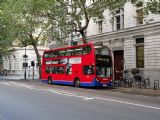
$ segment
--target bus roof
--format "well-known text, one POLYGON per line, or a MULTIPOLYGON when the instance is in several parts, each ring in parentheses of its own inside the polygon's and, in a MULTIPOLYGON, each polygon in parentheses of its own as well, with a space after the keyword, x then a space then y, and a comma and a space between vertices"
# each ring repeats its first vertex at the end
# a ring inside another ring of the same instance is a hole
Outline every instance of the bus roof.
POLYGON ((60 50, 66 49, 70 48, 68 49, 73 48, 75 48, 83 46, 93 45, 93 43, 86 43, 88 44, 83 44, 72 46, 65 47, 52 49, 43 51, 46 52, 50 52, 60 50))

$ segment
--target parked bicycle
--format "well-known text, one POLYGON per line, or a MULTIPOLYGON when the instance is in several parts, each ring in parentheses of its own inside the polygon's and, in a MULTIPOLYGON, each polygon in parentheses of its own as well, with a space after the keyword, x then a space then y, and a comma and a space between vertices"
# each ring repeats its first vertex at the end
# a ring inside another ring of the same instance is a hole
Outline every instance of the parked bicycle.
POLYGON ((116 87, 127 87, 142 88, 150 88, 150 79, 148 75, 148 78, 145 78, 141 77, 139 69, 135 68, 131 69, 124 70, 123 76, 125 77, 121 80, 117 80, 113 81, 113 85, 116 87))
POLYGON ((136 86, 135 81, 136 83, 139 79, 139 75, 138 77, 135 73, 135 71, 129 70, 125 70, 124 73, 124 77, 123 82, 124 80, 123 84, 124 82, 124 87, 133 87, 134 83, 136 86))
POLYGON ((144 88, 150 88, 150 84, 151 84, 149 76, 147 77, 149 78, 143 78, 141 83, 141 87, 144 88))

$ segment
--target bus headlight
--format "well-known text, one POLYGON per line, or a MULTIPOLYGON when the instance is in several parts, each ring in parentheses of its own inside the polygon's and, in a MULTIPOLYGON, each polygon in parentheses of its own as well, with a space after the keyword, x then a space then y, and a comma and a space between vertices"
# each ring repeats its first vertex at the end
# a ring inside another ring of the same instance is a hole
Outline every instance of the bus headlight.
POLYGON ((100 80, 96 79, 97 82, 100 82, 98 81, 100 80))

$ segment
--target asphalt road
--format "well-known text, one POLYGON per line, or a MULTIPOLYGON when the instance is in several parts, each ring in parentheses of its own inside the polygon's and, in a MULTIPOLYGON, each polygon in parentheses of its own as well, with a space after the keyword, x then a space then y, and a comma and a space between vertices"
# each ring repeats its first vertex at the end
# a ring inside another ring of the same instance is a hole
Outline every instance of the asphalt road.
POLYGON ((160 120, 160 98, 152 97, 148 97, 140 95, 125 94, 117 92, 113 92, 109 89, 95 89, 77 88, 66 86, 52 85, 48 85, 43 83, 28 81, 30 82, 7 81, 0 81, 0 120, 160 120))

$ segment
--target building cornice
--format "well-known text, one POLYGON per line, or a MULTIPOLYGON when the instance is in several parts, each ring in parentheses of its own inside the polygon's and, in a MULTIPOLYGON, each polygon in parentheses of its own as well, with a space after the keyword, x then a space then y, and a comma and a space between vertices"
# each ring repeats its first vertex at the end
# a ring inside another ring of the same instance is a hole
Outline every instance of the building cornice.
MULTIPOLYGON (((25 47, 14 47, 9 50, 13 51, 20 50, 24 50, 25 48, 25 47)), ((44 47, 38 47, 38 50, 41 51, 48 50, 50 48, 44 47)), ((34 49, 30 47, 27 47, 26 46, 26 50, 34 50, 34 49)))
POLYGON ((90 36, 87 37, 91 40, 95 40, 99 39, 98 40, 106 38, 109 39, 114 37, 115 38, 122 38, 128 36, 128 37, 131 36, 143 35, 146 34, 146 35, 150 33, 158 33, 156 32, 160 33, 160 22, 154 22, 156 23, 152 23, 141 25, 134 27, 126 28, 122 30, 115 31, 103 33, 102 34, 98 34, 90 36))

